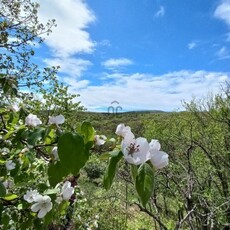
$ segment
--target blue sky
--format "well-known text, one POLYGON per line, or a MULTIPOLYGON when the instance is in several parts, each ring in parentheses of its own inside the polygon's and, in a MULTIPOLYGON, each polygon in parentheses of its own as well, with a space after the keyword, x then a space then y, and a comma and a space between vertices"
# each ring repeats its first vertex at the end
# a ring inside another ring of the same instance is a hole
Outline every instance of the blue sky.
POLYGON ((175 0, 127 0, 123 1, 113 0, 67 0, 63 1, 55 0, 44 1, 39 0, 41 7, 39 13, 40 20, 45 22, 49 19, 55 18, 58 26, 53 29, 53 33, 45 39, 45 43, 37 48, 38 59, 42 65, 60 65, 59 79, 69 85, 70 93, 79 93, 82 104, 90 111, 107 111, 107 107, 116 99, 124 111, 137 110, 154 110, 175 111, 183 109, 181 101, 190 101, 192 97, 201 98, 211 92, 216 93, 223 82, 230 78, 230 0, 185 0, 181 1, 175 0))

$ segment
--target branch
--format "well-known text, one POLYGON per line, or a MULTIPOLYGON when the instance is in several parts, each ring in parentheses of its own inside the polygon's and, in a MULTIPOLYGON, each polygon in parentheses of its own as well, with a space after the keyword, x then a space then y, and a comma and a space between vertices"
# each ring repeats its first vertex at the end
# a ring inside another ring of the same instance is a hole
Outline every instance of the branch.
POLYGON ((161 229, 168 230, 168 228, 161 222, 162 221, 158 219, 160 218, 158 218, 152 213, 150 211, 143 207, 139 204, 136 202, 133 203, 138 206, 140 209, 140 211, 144 212, 148 214, 150 216, 159 224, 161 229))
POLYGON ((175 230, 179 230, 180 229, 182 224, 183 224, 184 220, 185 222, 186 220, 194 211, 196 207, 196 205, 194 205, 194 206, 187 214, 183 219, 178 222, 177 223, 175 229, 175 230))

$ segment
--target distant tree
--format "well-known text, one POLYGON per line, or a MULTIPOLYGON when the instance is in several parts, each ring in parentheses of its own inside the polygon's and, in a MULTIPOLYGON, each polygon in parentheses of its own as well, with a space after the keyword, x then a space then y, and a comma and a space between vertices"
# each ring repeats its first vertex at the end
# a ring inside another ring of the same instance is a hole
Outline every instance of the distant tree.
MULTIPOLYGON (((45 111, 56 110, 67 113, 72 110, 83 110, 79 102, 73 102, 73 100, 80 95, 73 95, 68 93, 68 87, 63 85, 57 80, 56 75, 59 67, 47 67, 43 69, 35 63, 32 57, 35 55, 35 47, 43 42, 45 35, 50 35, 52 27, 56 26, 54 19, 50 20, 45 24, 39 22, 38 14, 39 4, 30 0, 0 0, 0 92, 1 104, 8 103, 16 96, 25 102, 23 104, 30 107, 29 108, 36 113, 40 110, 47 110, 45 111), (41 98, 34 97, 35 94, 41 95, 44 100, 41 103, 41 98), (22 89, 30 93, 22 93, 17 90, 22 89)), ((53 115, 49 111, 47 115, 53 115)))
POLYGON ((56 68, 45 69, 41 72, 36 64, 31 61, 31 57, 35 54, 34 47, 40 44, 44 41, 43 34, 49 35, 53 26, 55 26, 55 20, 50 20, 45 25, 39 22, 38 17, 38 12, 39 4, 31 1, 32 0, 0 0, 0 74, 1 80, 0 82, 5 93, 13 88, 15 94, 17 86, 25 86, 30 87, 33 85, 41 86, 43 81, 49 78, 54 73, 56 68))

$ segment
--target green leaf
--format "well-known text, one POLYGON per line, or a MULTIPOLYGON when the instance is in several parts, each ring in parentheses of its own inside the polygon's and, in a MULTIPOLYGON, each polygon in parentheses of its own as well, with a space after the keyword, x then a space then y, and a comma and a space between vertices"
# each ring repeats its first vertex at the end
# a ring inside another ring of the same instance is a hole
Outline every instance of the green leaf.
POLYGON ((10 170, 10 176, 13 177, 14 177, 18 174, 20 167, 19 161, 18 163, 17 161, 13 163, 17 164, 16 165, 14 169, 12 170, 10 170))
POLYGON ((4 197, 6 195, 6 191, 5 187, 1 181, 0 182, 0 197, 4 197))
POLYGON ((4 136, 4 140, 5 140, 9 139, 12 135, 12 133, 13 135, 15 131, 10 131, 4 136))
POLYGON ((84 136, 84 143, 86 144, 88 142, 93 142, 94 140, 94 136, 95 132, 93 127, 92 126, 90 122, 83 122, 81 126, 81 132, 84 136))
POLYGON ((47 189, 46 192, 45 190, 43 194, 46 195, 57 194, 59 191, 59 189, 47 189))
POLYGON ((131 164, 131 175, 134 182, 136 181, 136 177, 138 172, 138 169, 136 165, 131 164))
POLYGON ((45 130, 45 136, 44 134, 45 137, 45 141, 44 139, 45 144, 51 144, 53 141, 55 137, 55 130, 49 127, 45 130))
POLYGON ((65 133, 59 138, 58 145, 58 154, 60 159, 61 165, 67 169, 68 171, 74 175, 77 175, 82 167, 84 166, 87 161, 89 157, 89 152, 85 147, 83 138, 79 135, 75 135, 71 133, 65 133))
POLYGON ((10 219, 9 215, 6 213, 5 212, 2 216, 2 224, 3 224, 5 228, 3 229, 7 229, 10 219))
POLYGON ((100 160, 106 160, 110 157, 112 156, 108 153, 102 153, 99 157, 100 160))
POLYGON ((32 218, 29 219, 24 222, 20 224, 20 228, 21 230, 25 230, 29 229, 30 225, 31 227, 32 222, 32 218))
POLYGON ((12 143, 16 143, 20 141, 19 140, 23 137, 24 132, 28 129, 26 127, 22 126, 22 127, 18 129, 15 136, 12 141, 12 143))
POLYGON ((63 179, 63 177, 65 177, 70 173, 66 170, 67 169, 63 167, 60 162, 56 162, 55 164, 50 164, 49 168, 48 169, 48 174, 50 185, 53 187, 55 187, 57 183, 61 182, 63 179))
POLYGON ((47 226, 53 221, 53 216, 54 212, 53 214, 53 208, 52 210, 48 212, 45 216, 44 221, 44 225, 47 226))
POLYGON ((114 149, 113 151, 109 152, 110 156, 113 156, 111 157, 116 156, 119 154, 120 150, 118 149, 114 149))
POLYGON ((66 211, 69 206, 69 201, 61 201, 63 202, 59 205, 58 210, 61 215, 65 215, 66 211))
MULTIPOLYGON (((0 173, 1 177, 4 176, 6 176, 8 172, 7 171, 6 167, 4 166, 5 167, 0 167, 0 173)), ((6 161, 2 162, 0 163, 6 163, 4 162, 6 161)))
POLYGON ((147 164, 147 163, 143 163, 138 169, 136 178, 136 182, 135 184, 136 190, 140 198, 141 202, 143 206, 146 206, 147 203, 152 194, 154 185, 154 172, 150 165, 147 164))
POLYGON ((107 190, 111 187, 115 174, 117 165, 120 160, 123 156, 122 152, 120 151, 118 151, 117 154, 113 153, 113 154, 110 158, 108 167, 106 171, 103 179, 103 183, 106 190, 107 190))
POLYGON ((42 139, 43 135, 44 137, 45 129, 43 127, 39 127, 35 129, 33 133, 32 132, 28 139, 28 143, 31 145, 35 145, 38 140, 42 139))
POLYGON ((3 199, 6 201, 11 201, 16 199, 19 197, 15 194, 7 194, 3 199))
POLYGON ((17 123, 19 119, 19 115, 16 113, 11 112, 9 117, 8 124, 12 127, 17 124, 17 123))

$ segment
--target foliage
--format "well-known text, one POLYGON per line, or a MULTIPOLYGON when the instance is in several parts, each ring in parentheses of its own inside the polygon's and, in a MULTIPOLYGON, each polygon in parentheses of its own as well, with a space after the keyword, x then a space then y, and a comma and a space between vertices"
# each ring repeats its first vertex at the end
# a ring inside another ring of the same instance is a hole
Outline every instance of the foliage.
POLYGON ((39 7, 38 3, 35 3, 29 0, 10 1, 6 0, 1 0, 0 3, 0 48, 4 50, 0 55, 1 81, 4 84, 5 92, 16 88, 9 87, 6 91, 6 85, 13 86, 12 81, 20 82, 21 86, 42 85, 44 80, 47 80, 52 73, 48 68, 41 73, 37 65, 30 61, 35 53, 33 47, 43 42, 42 34, 50 34, 52 26, 55 26, 55 20, 48 21, 46 25, 39 22, 37 12, 39 7))
POLYGON ((194 101, 185 104, 186 112, 176 113, 129 113, 117 115, 85 113, 79 102, 75 102, 78 95, 68 94, 68 87, 59 83, 56 77, 58 67, 39 69, 32 58, 35 54, 33 45, 43 42, 42 34, 50 33, 55 23, 52 19, 46 26, 40 23, 37 16, 38 4, 28 0, 0 0, 0 97, 1 101, 0 118, 0 229, 150 229, 228 229, 230 221, 230 190, 229 185, 230 147, 229 143, 230 131, 230 87, 228 82, 223 89, 224 94, 213 96, 201 102, 194 101), (157 139, 170 157, 170 166, 156 171, 152 159, 154 153, 161 154, 159 142, 152 150, 148 141, 157 139), (104 146, 96 146, 95 137, 102 133, 109 137, 104 146), (65 123, 51 122, 59 114, 65 115, 65 123), (124 123, 132 127, 133 134, 127 125, 117 132, 116 125, 124 123), (28 87, 31 91, 22 94, 19 87, 28 87), (135 138, 133 132, 137 136, 145 136, 148 140, 144 138, 135 138), (116 137, 112 142, 109 138, 116 137), (143 159, 140 153, 146 155, 143 159), (115 136, 114 130, 120 137, 115 136), (86 179, 85 172, 90 179, 86 179), (140 222, 136 223, 137 218, 140 222))
POLYGON ((194 101, 185 105, 188 112, 177 113, 165 116, 158 115, 151 120, 146 120, 146 136, 152 137, 157 136, 165 149, 170 154, 170 168, 163 171, 156 177, 152 207, 156 207, 159 216, 158 218, 155 212, 150 212, 161 227, 161 223, 167 228, 167 223, 171 222, 171 228, 180 229, 227 229, 230 222, 229 215, 229 140, 229 117, 230 113, 229 94, 229 85, 227 82, 222 94, 211 96, 200 102, 194 101))

